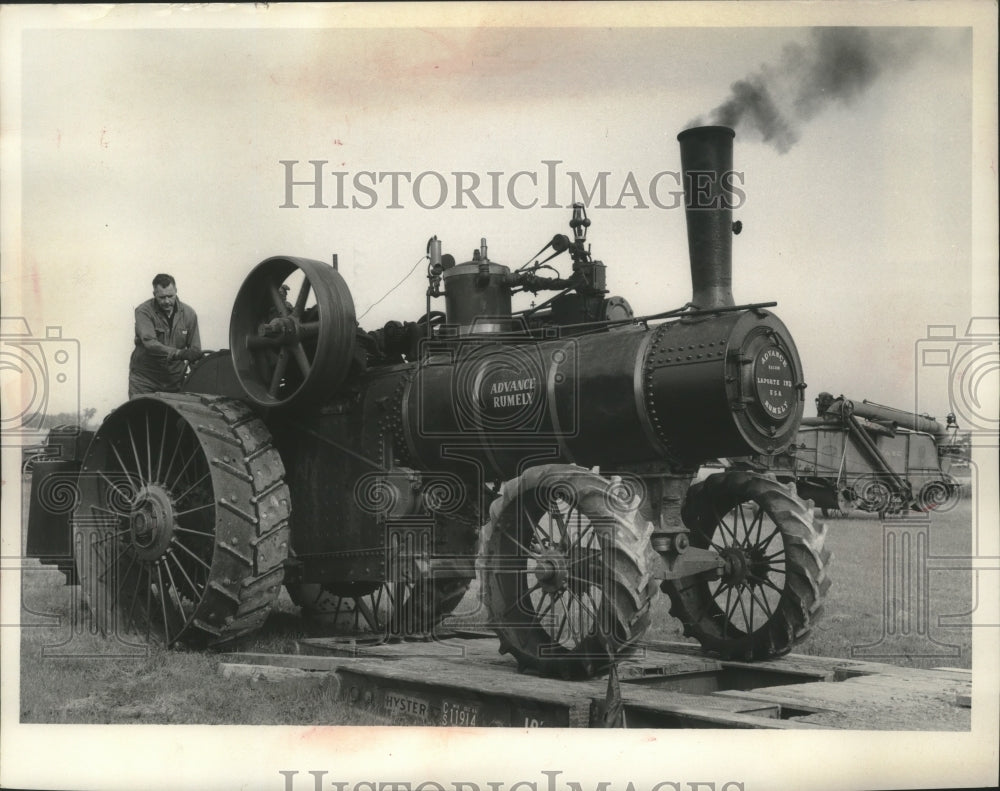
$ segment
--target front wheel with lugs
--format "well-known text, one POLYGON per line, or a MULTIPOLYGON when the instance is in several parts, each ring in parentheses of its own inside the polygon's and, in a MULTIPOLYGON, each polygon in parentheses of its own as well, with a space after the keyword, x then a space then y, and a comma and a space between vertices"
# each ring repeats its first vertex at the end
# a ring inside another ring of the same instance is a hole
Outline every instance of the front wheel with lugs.
POLYGON ((97 432, 81 465, 79 502, 73 517, 76 561, 84 596, 105 632, 136 636, 149 642, 196 647, 222 644, 261 627, 280 592, 288 550, 290 503, 282 462, 263 423, 241 402, 220 397, 188 394, 158 394, 133 399, 107 417, 97 432))
POLYGON ((621 486, 583 468, 564 465, 538 466, 505 483, 490 509, 490 518, 481 533, 482 595, 492 628, 498 633, 502 651, 514 655, 521 670, 531 669, 548 676, 583 677, 594 675, 635 645, 649 625, 651 599, 658 593, 653 574, 658 558, 648 544, 652 525, 640 515, 638 502, 621 486))
POLYGON ((821 612, 822 602, 830 583, 825 571, 831 555, 824 547, 825 525, 815 526, 811 503, 806 504, 770 476, 744 472, 718 473, 691 487, 681 512, 684 523, 689 528, 691 545, 716 550, 726 563, 720 579, 710 579, 703 575, 663 583, 671 601, 671 613, 683 623, 685 635, 695 637, 703 647, 728 659, 748 660, 762 659, 787 653, 795 643, 805 638, 821 612))

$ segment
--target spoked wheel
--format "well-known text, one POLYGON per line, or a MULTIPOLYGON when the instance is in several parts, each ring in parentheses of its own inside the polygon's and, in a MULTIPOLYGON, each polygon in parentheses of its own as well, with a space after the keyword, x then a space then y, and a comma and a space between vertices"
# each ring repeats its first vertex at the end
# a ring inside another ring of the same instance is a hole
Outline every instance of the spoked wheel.
POLYGON ((457 606, 468 589, 471 580, 458 578, 412 583, 398 582, 371 583, 363 582, 322 584, 318 583, 299 583, 286 586, 292 601, 311 619, 340 633, 353 634, 369 634, 384 639, 426 635, 457 606))
POLYGON ((294 583, 286 586, 293 603, 300 607, 304 615, 322 625, 333 627, 335 631, 348 634, 367 633, 384 637, 388 635, 396 593, 396 586, 388 583, 349 582, 336 584, 306 583, 294 583))
POLYGON ((787 653, 794 644, 805 637, 821 612, 822 601, 830 584, 825 571, 831 555, 824 549, 825 527, 814 527, 812 509, 772 478, 748 472, 718 473, 691 487, 681 512, 690 533, 691 545, 716 550, 726 563, 721 578, 712 581, 703 576, 665 582, 664 587, 671 600, 671 614, 682 621, 685 635, 696 637, 704 648, 730 659, 753 660, 787 653))
POLYGON ((279 593, 288 552, 290 500, 281 460, 264 425, 241 403, 220 397, 160 394, 133 399, 111 414, 98 430, 82 463, 80 500, 73 517, 76 561, 84 595, 105 631, 133 635, 169 646, 180 644, 202 646, 223 643, 255 630, 263 623, 279 593))
POLYGON ((501 651, 513 654, 520 668, 568 678, 590 676, 607 667, 615 657, 629 650, 649 626, 650 603, 658 591, 651 574, 658 559, 648 543, 652 525, 640 516, 637 501, 627 500, 615 483, 577 466, 549 465, 532 468, 519 477, 505 483, 490 509, 490 518, 482 533, 483 594, 491 625, 500 637, 501 651))
POLYGON ((354 351, 356 326, 354 305, 348 287, 337 271, 328 265, 308 259, 289 257, 275 257, 263 261, 248 275, 236 297, 230 323, 230 347, 237 376, 249 399, 259 406, 280 406, 314 400, 335 390, 348 374, 354 351))
POLYGON ((917 510, 925 512, 934 511, 942 511, 950 509, 954 504, 957 498, 955 496, 956 487, 943 481, 932 481, 923 485, 918 494, 917 500, 913 507, 917 510))
POLYGON ((890 511, 893 499, 891 491, 887 485, 881 481, 873 479, 869 479, 861 482, 856 488, 859 494, 859 508, 868 512, 877 513, 881 516, 890 511))

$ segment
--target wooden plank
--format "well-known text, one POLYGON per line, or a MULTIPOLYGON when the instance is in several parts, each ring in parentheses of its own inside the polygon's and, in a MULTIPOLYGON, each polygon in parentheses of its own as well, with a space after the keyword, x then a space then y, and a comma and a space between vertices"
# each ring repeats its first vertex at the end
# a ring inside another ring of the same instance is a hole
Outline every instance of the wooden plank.
POLYGON ((460 659, 476 656, 493 656, 497 654, 497 642, 478 639, 453 639, 438 641, 415 641, 383 642, 347 641, 335 638, 304 638, 297 641, 297 645, 303 654, 367 657, 398 660, 400 659, 423 658, 460 659))
POLYGON ((650 675, 621 678, 622 683, 626 683, 631 687, 705 695, 720 689, 719 673, 715 670, 706 672, 683 672, 667 675, 650 675))
MULTIPOLYGON (((723 665, 745 666, 757 670, 817 677, 833 674, 832 680, 862 675, 892 675, 916 679, 921 678, 958 678, 971 675, 971 670, 962 668, 940 668, 928 669, 861 660, 790 653, 779 658, 743 663, 723 660, 723 665)), ((647 640, 641 644, 655 651, 689 655, 704 655, 697 644, 674 641, 647 640)))
POLYGON ((451 639, 455 638, 468 639, 498 639, 495 631, 460 627, 445 627, 435 631, 435 639, 451 639))
MULTIPOLYGON (((960 668, 917 669, 863 661, 801 655, 750 663, 706 658, 695 645, 663 642, 644 646, 640 652, 620 662, 621 695, 627 718, 633 727, 822 728, 922 729, 963 730, 970 726, 971 672, 960 668)), ((392 642, 344 638, 309 638, 298 641, 301 655, 227 654, 225 664, 255 669, 221 671, 258 678, 297 678, 338 673, 341 697, 359 706, 370 706, 403 721, 464 726, 577 727, 596 726, 606 692, 607 680, 567 681, 519 673, 510 657, 497 654, 498 642, 479 633, 469 638, 453 636, 443 640, 392 642), (298 672, 292 674, 260 670, 260 666, 298 672)))
POLYGON ((807 694, 804 698, 794 694, 795 687, 779 688, 772 687, 761 690, 719 690, 708 697, 715 698, 724 698, 728 700, 740 701, 747 705, 754 703, 779 705, 783 712, 799 712, 795 716, 823 713, 835 713, 838 709, 822 704, 819 698, 815 698, 807 694))
POLYGON ((730 712, 705 708, 690 709, 682 706, 645 706, 640 704, 626 706, 626 723, 628 727, 660 728, 712 728, 745 729, 806 730, 826 730, 823 726, 810 723, 780 719, 778 715, 780 711, 780 707, 757 707, 745 712, 730 712))
POLYGON ((403 662, 387 662, 377 666, 352 668, 352 672, 364 673, 373 677, 418 683, 437 684, 464 689, 473 692, 485 692, 506 695, 519 695, 528 693, 541 700, 560 701, 569 697, 589 700, 592 694, 586 682, 569 682, 518 673, 513 664, 500 670, 471 663, 445 661, 435 658, 415 657, 403 662))
POLYGON ((660 651, 644 649, 621 660, 618 665, 619 678, 630 679, 698 673, 710 673, 720 671, 723 665, 717 660, 701 656, 667 653, 660 651))
POLYGON ((778 703, 785 708, 804 712, 797 721, 837 728, 885 730, 968 730, 971 724, 968 710, 954 705, 956 686, 940 679, 938 684, 914 683, 903 676, 883 675, 861 676, 838 682, 819 682, 749 690, 731 690, 716 692, 713 696, 778 703))
MULTIPOLYGON (((752 662, 742 662, 734 660, 719 660, 725 665, 731 665, 735 667, 747 667, 762 671, 770 671, 792 675, 811 676, 818 678, 829 677, 839 668, 847 666, 870 664, 843 659, 809 655, 787 654, 770 660, 756 660, 752 662)), ((706 656, 698 644, 673 641, 662 641, 648 640, 641 644, 653 650, 671 654, 706 656)))
MULTIPOLYGON (((593 720, 606 692, 606 679, 570 682, 518 674, 512 666, 500 672, 492 668, 431 659, 413 659, 374 667, 357 666, 342 670, 342 697, 378 708, 387 713, 438 725, 447 705, 476 712, 475 723, 479 725, 585 727, 593 720)), ((778 719, 780 712, 778 705, 669 691, 622 683, 621 694, 627 720, 643 723, 635 727, 706 727, 808 729, 816 726, 778 719)))
MULTIPOLYGON (((305 638, 297 641, 301 652, 316 655, 363 656, 397 659, 437 657, 444 659, 466 659, 508 665, 513 665, 511 658, 499 655, 497 639, 484 639, 481 633, 474 639, 449 638, 444 640, 426 641, 381 642, 345 640, 341 638, 305 638)), ((717 660, 703 657, 671 654, 657 651, 641 651, 622 660, 618 668, 621 678, 670 675, 683 672, 701 672, 718 670, 721 666, 717 660)))
POLYGON ((295 668, 267 665, 220 663, 219 668, 219 674, 224 678, 246 678, 273 682, 296 681, 321 681, 330 674, 295 668))
POLYGON ((704 655, 704 651, 699 644, 676 641, 668 641, 648 639, 640 642, 640 646, 653 650, 667 653, 678 654, 685 654, 704 655))
MULTIPOLYGON (((690 694, 638 687, 630 684, 621 684, 621 694, 629 727, 708 728, 721 728, 816 729, 814 725, 780 719, 780 706, 773 702, 733 699, 711 695, 690 694)), ((604 682, 593 681, 588 684, 605 686, 604 682)), ((602 695, 595 703, 604 699, 602 695)))
POLYGON ((945 675, 905 674, 880 673, 854 677, 842 683, 859 687, 911 690, 918 690, 933 693, 971 689, 971 679, 945 675))
POLYGON ((952 681, 959 682, 971 680, 971 671, 965 671, 961 669, 947 669, 943 668, 927 669, 870 662, 855 662, 845 660, 836 670, 837 680, 849 678, 868 676, 894 677, 909 679, 915 682, 925 681, 930 683, 944 681, 952 681))
POLYGON ((264 665, 298 669, 306 671, 323 671, 332 672, 341 667, 361 662, 379 662, 384 660, 371 657, 320 656, 296 654, 272 654, 247 652, 222 654, 219 659, 224 663, 236 665, 264 665))
POLYGON ((340 697, 353 704, 369 707, 400 720, 427 724, 474 727, 587 727, 590 718, 591 698, 589 691, 567 682, 517 675, 515 670, 501 674, 492 669, 437 659, 416 658, 402 662, 388 662, 378 666, 342 668, 340 697))

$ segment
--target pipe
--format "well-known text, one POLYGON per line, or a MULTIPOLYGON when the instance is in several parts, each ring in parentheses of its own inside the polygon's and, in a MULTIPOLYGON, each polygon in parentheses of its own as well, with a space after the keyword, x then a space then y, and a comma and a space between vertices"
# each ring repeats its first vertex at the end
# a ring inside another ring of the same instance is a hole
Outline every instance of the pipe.
POLYGON ((891 421, 898 425, 912 430, 931 434, 942 437, 947 436, 947 429, 936 420, 928 415, 920 415, 902 410, 877 404, 866 399, 859 406, 856 402, 854 407, 855 413, 870 419, 891 421))
POLYGON ((680 143, 693 296, 692 303, 701 310, 733 306, 732 284, 732 196, 728 187, 732 175, 734 130, 723 126, 706 126, 687 129, 676 137, 680 143))
POLYGON ((891 481, 896 494, 903 495, 908 501, 912 496, 909 485, 902 477, 893 470, 889 462, 881 452, 877 445, 860 425, 857 419, 848 413, 844 415, 845 421, 848 431, 874 468, 885 478, 891 481))
POLYGON ((816 400, 818 413, 841 414, 844 407, 856 416, 874 421, 887 421, 906 429, 931 434, 939 440, 948 437, 948 429, 935 419, 927 415, 919 415, 906 411, 874 403, 867 400, 860 402, 850 400, 841 395, 835 399, 829 398, 829 394, 821 393, 816 400), (826 395, 828 400, 823 399, 826 395))

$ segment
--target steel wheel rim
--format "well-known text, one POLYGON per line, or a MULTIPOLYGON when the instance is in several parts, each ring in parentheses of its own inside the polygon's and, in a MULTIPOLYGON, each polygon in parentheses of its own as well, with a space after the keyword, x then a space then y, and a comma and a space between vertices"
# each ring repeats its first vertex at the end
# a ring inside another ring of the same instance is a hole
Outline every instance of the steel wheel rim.
POLYGON ((919 509, 925 512, 934 511, 945 511, 950 509, 952 497, 949 489, 945 483, 940 481, 933 481, 924 485, 920 491, 917 505, 919 509))
POLYGON ((734 636, 751 636, 768 627, 782 603, 787 579, 785 546, 780 530, 767 512, 754 504, 741 503, 722 516, 715 514, 716 526, 711 536, 698 542, 718 551, 725 563, 721 578, 708 583, 709 593, 723 623, 723 639, 728 638, 731 631, 734 636))
POLYGON ((192 427, 182 419, 176 436, 168 436, 175 414, 165 405, 140 400, 134 404, 155 404, 151 411, 129 406, 101 427, 86 461, 103 460, 103 470, 82 476, 82 497, 73 520, 90 567, 96 574, 94 594, 116 603, 117 627, 125 634, 137 634, 169 646, 181 639, 196 618, 207 591, 214 552, 215 498, 210 464, 192 427))
POLYGON ((882 512, 889 508, 892 498, 892 494, 888 486, 880 481, 870 481, 864 484, 861 493, 861 503, 863 508, 870 512, 882 512))
POLYGON ((602 524, 586 514, 572 498, 557 486, 539 491, 534 503, 522 497, 502 537, 503 570, 498 573, 498 581, 506 600, 512 602, 504 618, 538 631, 551 649, 572 651, 601 633, 607 619, 604 594, 600 586, 592 581, 603 579, 602 524))
POLYGON ((366 633, 383 638, 389 635, 392 614, 405 590, 396 590, 397 584, 385 582, 348 582, 344 583, 307 583, 288 586, 293 600, 309 616, 331 625, 336 634, 357 634, 366 633))

